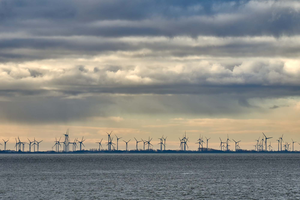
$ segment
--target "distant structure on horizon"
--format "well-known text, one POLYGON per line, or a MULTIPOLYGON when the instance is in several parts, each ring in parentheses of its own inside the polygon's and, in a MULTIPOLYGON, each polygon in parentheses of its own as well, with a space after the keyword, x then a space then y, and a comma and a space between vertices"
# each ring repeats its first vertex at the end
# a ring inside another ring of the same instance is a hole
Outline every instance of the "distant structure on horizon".
MULTIPOLYGON (((123 140, 126 146, 125 150, 119 150, 118 142, 122 137, 115 136, 117 140, 117 148, 116 150, 113 141, 112 130, 110 133, 106 132, 108 137, 107 144, 107 150, 102 149, 102 138, 100 142, 96 142, 99 146, 96 151, 161 151, 159 152, 166 151, 166 143, 167 137, 163 136, 159 138, 159 147, 157 150, 153 150, 152 138, 149 137, 146 141, 143 139, 139 140, 135 138, 135 150, 130 150, 128 147, 128 143, 132 140, 130 139, 127 141, 123 140), (138 145, 141 141, 143 144, 143 148, 140 150, 138 145)), ((196 143, 198 146, 197 151, 217 151, 234 152, 249 151, 249 150, 245 150, 241 149, 240 144, 241 140, 235 141, 237 140, 232 139, 232 142, 234 142, 234 149, 232 150, 229 149, 231 140, 230 140, 228 134, 225 142, 224 143, 220 137, 220 150, 213 149, 209 149, 208 142, 211 138, 206 138, 206 143, 204 140, 201 134, 196 143), (206 144, 206 149, 204 146, 205 142, 206 144)), ((60 143, 61 137, 59 139, 55 138, 54 145, 51 149, 55 148, 54 152, 61 152, 60 148, 63 144, 62 152, 70 152, 70 145, 72 145, 72 152, 81 151, 86 151, 82 148, 85 147, 84 142, 85 140, 83 136, 81 140, 76 139, 72 142, 70 142, 70 137, 69 130, 68 128, 64 136, 64 141, 60 143), (79 144, 79 150, 76 149, 79 144)), ((28 142, 29 143, 23 142, 18 136, 15 140, 15 152, 39 152, 40 143, 44 140, 37 141, 34 137, 34 141, 27 138, 28 142), (25 151, 25 145, 28 145, 28 151, 25 151)), ((274 137, 268 137, 263 131, 261 140, 260 137, 255 141, 254 150, 250 150, 251 151, 262 152, 269 152, 273 151, 270 139, 274 137)), ((278 145, 277 152, 295 152, 295 143, 298 143, 291 138, 291 143, 283 141, 283 135, 277 139, 278 145)), ((188 144, 189 139, 187 136, 186 131, 181 139, 179 137, 180 145, 180 151, 187 152, 189 147, 188 144)), ((9 140, 3 140, 3 151, 13 151, 11 150, 7 150, 7 144, 9 140)))

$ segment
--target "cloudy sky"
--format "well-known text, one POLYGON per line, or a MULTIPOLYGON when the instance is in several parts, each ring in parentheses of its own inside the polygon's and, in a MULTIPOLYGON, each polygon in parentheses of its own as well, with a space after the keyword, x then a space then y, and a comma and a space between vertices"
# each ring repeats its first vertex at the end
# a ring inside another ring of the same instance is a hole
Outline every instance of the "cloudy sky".
MULTIPOLYGON (((189 149, 197 149, 196 140, 201 135, 210 138, 209 147, 218 148, 220 136, 224 141, 227 136, 236 140, 242 140, 240 147, 253 150, 256 139, 264 132, 272 137, 272 147, 277 150, 277 138, 284 133, 284 140, 290 142, 292 138, 300 143, 300 59, 300 1, 277 1, 243 0, 239 1, 157 0, 21 0, 0 0, 0 116, 1 138, 11 140, 7 147, 13 149, 15 137, 19 136, 21 140, 34 139, 44 140, 40 148, 44 150, 51 149, 55 137, 61 137, 69 127, 71 140, 85 136, 87 149, 97 148, 96 141, 107 138, 106 132, 114 131, 123 140, 153 137, 154 149, 158 148, 158 136, 168 136, 168 148, 179 149, 179 138, 186 131, 190 140, 189 149)), ((128 147, 135 148, 135 143, 131 142, 128 147)), ((126 148, 123 141, 119 148, 126 148)), ((295 149, 300 149, 298 143, 295 149)))

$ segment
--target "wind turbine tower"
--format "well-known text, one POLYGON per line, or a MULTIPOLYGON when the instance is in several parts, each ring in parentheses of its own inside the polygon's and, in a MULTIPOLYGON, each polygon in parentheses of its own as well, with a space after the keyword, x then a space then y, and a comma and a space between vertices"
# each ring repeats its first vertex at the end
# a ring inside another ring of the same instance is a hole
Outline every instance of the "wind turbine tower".
POLYGON ((69 130, 68 128, 66 134, 64 134, 65 138, 65 141, 63 142, 64 144, 64 151, 67 152, 69 151, 69 130))
POLYGON ((220 148, 222 152, 223 150, 225 141, 224 143, 221 138, 219 138, 220 140, 220 148))
POLYGON ((283 139, 283 135, 279 138, 280 142, 280 151, 282 151, 282 147, 283 139))
POLYGON ((270 140, 270 143, 268 147, 269 147, 269 151, 271 151, 272 147, 271 142, 270 140))
POLYGON ((117 135, 115 135, 117 140, 117 151, 118 149, 118 143, 119 139, 123 138, 122 137, 118 138, 117 135))
POLYGON ((148 141, 146 141, 142 139, 141 139, 143 143, 143 150, 145 150, 145 146, 147 142, 148 141))
POLYGON ((292 151, 294 151, 294 144, 296 141, 295 142, 292 138, 292 151))
POLYGON ((166 149, 166 141, 167 137, 162 139, 164 140, 164 152, 166 149))
POLYGON ((99 144, 99 151, 101 151, 102 144, 101 144, 103 139, 102 138, 100 142, 95 142, 99 144))
POLYGON ((107 142, 108 147, 108 151, 111 151, 114 143, 112 142, 113 140, 112 136, 111 138, 112 131, 109 133, 107 133, 108 137, 108 144, 107 142))
POLYGON ((4 144, 4 151, 6 151, 6 145, 9 140, 6 140, 6 142, 3 138, 4 144))
POLYGON ((235 150, 236 152, 239 148, 240 150, 239 142, 241 142, 241 140, 237 141, 236 142, 233 138, 233 140, 235 144, 235 150))
POLYGON ((129 139, 127 142, 124 140, 123 140, 126 144, 126 151, 128 151, 128 144, 130 141, 129 139))
POLYGON ((31 152, 31 147, 34 142, 35 141, 30 141, 28 138, 29 144, 28 142, 29 148, 29 152, 31 152))
POLYGON ((164 143, 164 137, 162 136, 161 138, 157 138, 161 141, 159 143, 160 147, 160 151, 164 150, 163 149, 164 143))
POLYGON ((146 142, 148 146, 148 151, 149 151, 151 146, 153 146, 151 143, 152 138, 149 137, 149 138, 146 142))
POLYGON ((39 144, 44 140, 42 140, 38 142, 36 141, 37 148, 37 152, 39 152, 39 144))
POLYGON ((59 152, 59 146, 61 146, 60 142, 61 138, 58 140, 55 138, 55 143, 53 147, 51 148, 55 147, 56 148, 56 152, 59 152))
POLYGON ((188 138, 186 136, 186 132, 183 138, 179 138, 180 142, 180 144, 181 150, 186 151, 187 147, 188 149, 187 141, 188 143, 188 138))
POLYGON ((77 139, 74 139, 74 142, 69 143, 73 145, 73 151, 76 151, 77 144, 76 140, 77 142, 77 139))
POLYGON ((78 142, 80 146, 80 151, 82 151, 82 146, 86 146, 82 143, 85 141, 83 136, 81 141, 78 141, 78 142))
POLYGON ((229 142, 230 140, 227 134, 226 147, 226 151, 229 151, 229 145, 230 147, 229 142))
POLYGON ((139 141, 135 138, 134 138, 136 141, 136 151, 138 151, 138 143, 143 141, 139 141))
POLYGON ((267 140, 273 138, 271 137, 267 137, 263 132, 262 134, 264 135, 265 139, 265 151, 268 151, 268 146, 267 143, 268 145, 267 140))
POLYGON ((205 136, 207 142, 206 143, 206 150, 208 150, 208 142, 210 138, 206 138, 205 136))

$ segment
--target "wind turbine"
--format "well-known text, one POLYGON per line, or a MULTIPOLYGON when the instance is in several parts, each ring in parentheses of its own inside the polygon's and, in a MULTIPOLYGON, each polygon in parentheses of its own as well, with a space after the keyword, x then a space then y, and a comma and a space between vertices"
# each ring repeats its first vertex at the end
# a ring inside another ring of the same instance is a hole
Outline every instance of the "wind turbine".
POLYGON ((180 144, 181 150, 186 151, 187 147, 188 149, 187 141, 188 143, 188 138, 186 136, 186 131, 185 134, 183 138, 179 138, 180 142, 182 143, 180 144))
POLYGON ((80 146, 80 151, 82 151, 82 146, 86 146, 82 143, 85 141, 83 136, 81 141, 78 141, 78 142, 80 146))
POLYGON ((4 151, 6 151, 6 145, 9 140, 6 140, 6 142, 3 138, 4 144, 4 151))
POLYGON ((142 139, 141 139, 143 142, 143 150, 145 150, 145 146, 147 142, 148 141, 146 141, 142 139))
POLYGON ((167 137, 162 139, 164 140, 164 150, 166 150, 166 141, 167 137))
POLYGON ((35 141, 31 141, 27 138, 29 142, 28 144, 29 146, 29 152, 31 152, 31 147, 34 142, 35 141))
POLYGON ((23 141, 22 143, 19 137, 18 138, 18 142, 19 140, 18 145, 19 151, 22 151, 21 147, 22 148, 23 146, 23 152, 24 150, 25 143, 23 141))
POLYGON ((290 144, 286 142, 284 145, 285 151, 289 151, 289 148, 290 144))
POLYGON ((67 152, 69 151, 69 130, 68 128, 65 135, 64 133, 65 139, 64 143, 63 141, 64 147, 64 151, 67 152))
POLYGON ((102 138, 100 142, 95 142, 99 144, 99 152, 101 150, 102 144, 101 144, 103 139, 102 138))
POLYGON ((283 135, 279 138, 280 142, 280 151, 282 151, 282 145, 283 139, 283 135))
POLYGON ((272 147, 271 142, 270 140, 270 143, 268 147, 269 147, 269 151, 271 151, 272 147))
POLYGON ((134 138, 136 141, 136 151, 138 151, 138 143, 143 141, 139 141, 135 138, 134 138))
POLYGON ((236 142, 233 138, 232 140, 234 141, 235 145, 235 151, 237 151, 237 149, 240 149, 239 142, 241 142, 241 140, 237 141, 236 142))
POLYGON ((118 138, 117 135, 115 135, 117 140, 117 151, 118 149, 118 143, 119 139, 123 138, 122 137, 118 138))
POLYGON ((40 142, 36 141, 37 148, 37 152, 39 152, 39 145, 43 140, 39 141, 40 142))
POLYGON ((126 144, 126 151, 128 151, 128 144, 130 141, 129 139, 127 142, 124 140, 123 140, 126 144))
POLYGON ((76 151, 77 143, 76 141, 79 141, 76 139, 75 138, 73 143, 69 143, 73 145, 73 151, 76 151))
POLYGON ((259 151, 259 145, 260 137, 255 141, 257 142, 256 146, 256 150, 259 151))
POLYGON ((226 147, 226 151, 229 151, 229 145, 230 147, 229 142, 230 140, 227 134, 226 147))
POLYGON ((223 146, 224 143, 220 137, 219 136, 220 142, 220 147, 222 152, 223 150, 224 144, 223 146))
POLYGON ((268 144, 267 141, 267 140, 273 138, 271 137, 267 137, 263 132, 262 134, 264 135, 265 139, 265 151, 269 150, 268 149, 267 150, 268 146, 267 144, 268 144))
POLYGON ((164 137, 162 136, 161 138, 157 138, 161 141, 158 143, 160 146, 160 151, 164 150, 163 149, 164 143, 164 137))
POLYGON ((113 140, 112 136, 111 138, 112 131, 109 133, 106 132, 108 136, 108 142, 107 143, 108 147, 108 151, 111 151, 113 146, 114 149, 113 144, 115 143, 112 142, 113 140))
POLYGON ((292 151, 294 151, 294 144, 296 141, 295 142, 292 138, 292 151))
POLYGON ((146 141, 148 146, 148 152, 150 150, 150 146, 153 146, 151 143, 152 138, 148 137, 150 138, 146 141))
POLYGON ((56 137, 55 139, 55 143, 53 147, 51 148, 56 147, 56 151, 59 152, 59 146, 61 146, 60 141, 61 139, 61 137, 58 141, 56 137))
POLYGON ((208 142, 210 138, 205 137, 207 142, 206 143, 206 148, 208 151, 208 142))
POLYGON ((21 151, 20 142, 19 143, 15 137, 16 145, 15 143, 16 151, 21 151))
POLYGON ((203 151, 203 144, 204 142, 202 138, 200 137, 202 136, 200 136, 197 141, 199 141, 195 143, 198 144, 199 144, 198 151, 201 151, 199 150, 203 151))

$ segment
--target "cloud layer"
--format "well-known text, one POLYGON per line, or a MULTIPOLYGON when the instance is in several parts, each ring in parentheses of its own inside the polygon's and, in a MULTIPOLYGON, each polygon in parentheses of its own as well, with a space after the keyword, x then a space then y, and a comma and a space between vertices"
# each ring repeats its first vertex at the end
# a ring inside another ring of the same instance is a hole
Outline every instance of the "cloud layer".
POLYGON ((300 87, 300 64, 299 59, 300 51, 300 1, 189 1, 179 0, 171 1, 135 0, 129 1, 115 0, 89 1, 71 0, 60 1, 56 0, 1 0, 0 5, 0 92, 1 118, 21 122, 50 122, 80 120, 96 117, 120 116, 125 113, 151 115, 164 113, 169 116, 174 115, 229 116, 234 117, 255 112, 261 113, 289 107, 289 101, 276 105, 276 99, 298 98, 300 87))

